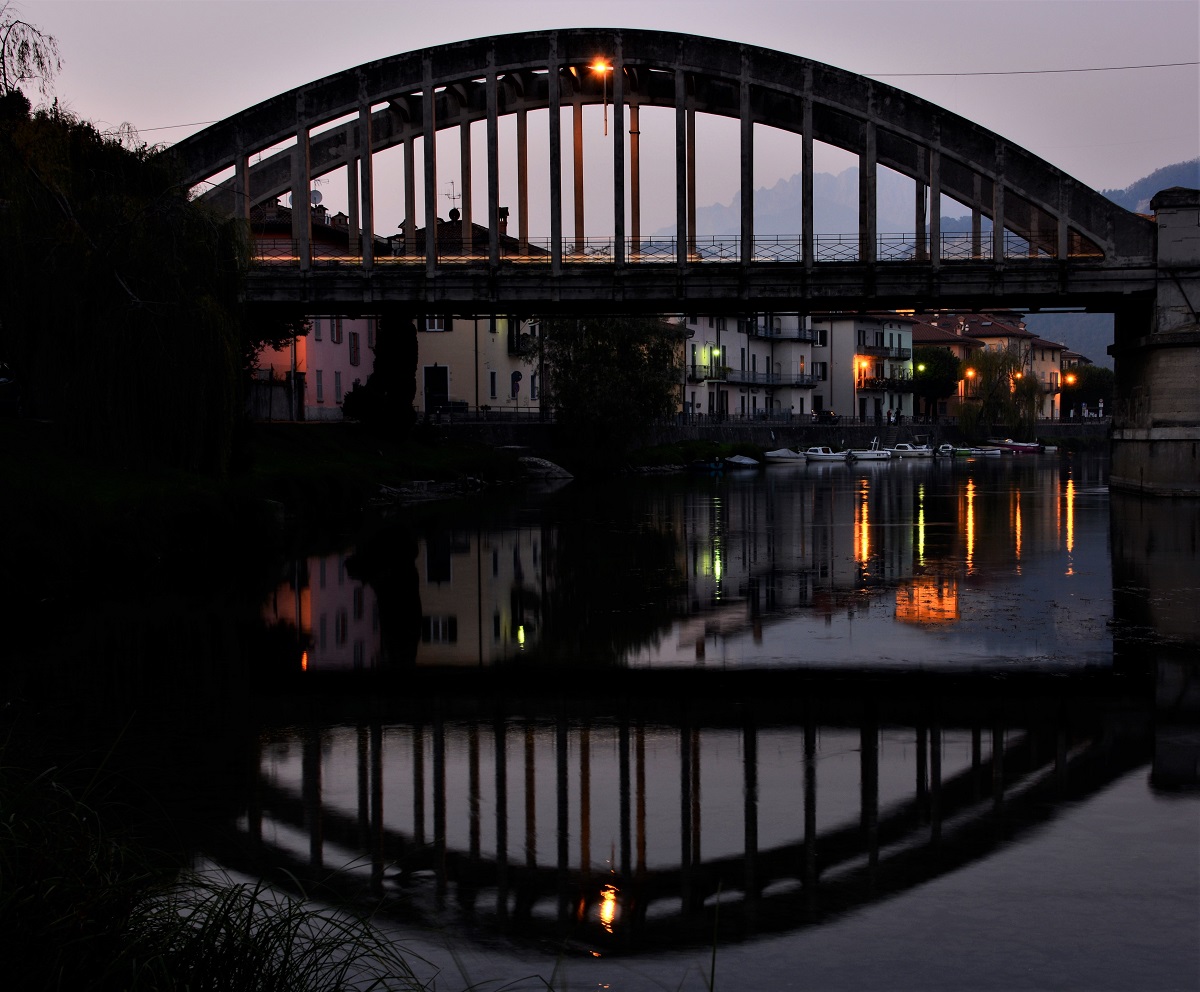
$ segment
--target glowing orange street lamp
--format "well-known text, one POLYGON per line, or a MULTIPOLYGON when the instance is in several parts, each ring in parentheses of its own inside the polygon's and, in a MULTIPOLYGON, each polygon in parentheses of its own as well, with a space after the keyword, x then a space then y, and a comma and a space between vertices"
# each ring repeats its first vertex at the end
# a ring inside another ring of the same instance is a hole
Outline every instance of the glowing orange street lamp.
POLYGON ((608 133, 607 100, 606 92, 607 82, 607 74, 613 71, 612 65, 607 63, 602 57, 597 57, 590 67, 594 71, 602 74, 602 102, 604 110, 604 133, 606 137, 608 133))

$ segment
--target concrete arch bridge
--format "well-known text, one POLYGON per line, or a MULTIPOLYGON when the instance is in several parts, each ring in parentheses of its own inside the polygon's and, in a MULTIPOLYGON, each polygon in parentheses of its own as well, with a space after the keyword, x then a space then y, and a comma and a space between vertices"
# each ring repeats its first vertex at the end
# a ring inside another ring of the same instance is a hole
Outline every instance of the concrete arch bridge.
POLYGON ((347 211, 334 238, 327 237, 317 210, 289 210, 290 229, 264 243, 248 291, 253 303, 302 303, 327 312, 381 313, 392 307, 456 313, 637 312, 1080 307, 1115 314, 1118 393, 1114 422, 1114 482, 1139 491, 1200 494, 1200 401, 1189 386, 1200 374, 1200 192, 1166 190, 1153 199, 1154 219, 1132 214, 1029 152, 981 126, 900 90, 828 65, 776 51, 696 36, 630 29, 568 29, 483 38, 401 54, 345 70, 269 99, 188 138, 171 148, 186 181, 205 199, 242 218, 290 193, 294 203, 309 203, 314 182, 335 173, 345 176, 347 211), (736 238, 701 237, 696 222, 697 117, 705 114, 737 121, 740 229, 736 238), (755 232, 753 182, 757 126, 798 134, 803 196, 801 230, 785 237, 755 232), (819 232, 814 225, 814 150, 818 142, 849 152, 858 161, 858 230, 819 232), (642 112, 672 111, 674 155, 654 157, 655 197, 674 192, 674 236, 657 238, 643 231, 642 112), (583 110, 601 104, 612 152, 601 179, 613 198, 601 233, 585 217, 583 110), (398 236, 380 237, 375 156, 401 148, 404 228, 398 236), (879 231, 877 186, 881 167, 913 183, 911 231, 879 231), (545 184, 530 182, 530 119, 546 126, 545 184), (458 178, 462 207, 445 222, 434 222, 446 175, 458 178), (959 204, 973 218, 969 234, 941 231, 944 197, 959 204), (477 196, 473 145, 482 131, 486 165, 477 196), (458 155, 446 159, 438 133, 458 131, 458 155), (515 203, 501 203, 501 172, 516 179, 515 203), (532 217, 549 217, 549 231, 531 231, 532 217))

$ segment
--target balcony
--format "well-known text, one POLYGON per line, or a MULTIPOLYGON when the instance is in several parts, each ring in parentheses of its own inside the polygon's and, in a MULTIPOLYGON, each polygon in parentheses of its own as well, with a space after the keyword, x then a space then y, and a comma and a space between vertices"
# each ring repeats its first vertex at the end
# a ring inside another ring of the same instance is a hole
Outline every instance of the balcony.
POLYGON ((868 345, 860 344, 856 349, 858 354, 874 357, 898 360, 911 360, 911 349, 878 345, 868 345))
POLYGON ((816 338, 816 332, 810 328, 799 327, 787 329, 777 329, 761 324, 750 325, 750 332, 753 337, 779 341, 814 342, 816 338))
POLYGON ((706 381, 724 381, 728 378, 730 371, 728 367, 716 364, 695 364, 686 366, 686 378, 689 383, 698 383, 706 381))
POLYGON ((858 379, 856 383, 856 390, 862 392, 912 392, 912 376, 907 374, 882 377, 865 376, 858 379))

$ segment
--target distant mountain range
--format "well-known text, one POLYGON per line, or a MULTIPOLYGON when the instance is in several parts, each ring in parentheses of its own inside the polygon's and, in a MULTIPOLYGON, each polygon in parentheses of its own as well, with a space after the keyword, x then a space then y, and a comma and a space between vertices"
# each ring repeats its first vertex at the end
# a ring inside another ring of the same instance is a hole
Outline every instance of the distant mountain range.
MULTIPOLYGON (((1029 314, 1027 328, 1046 339, 1060 342, 1099 365, 1111 368, 1113 363, 1106 350, 1113 340, 1113 318, 1106 314, 1069 313, 1065 314, 1029 314)), ((858 169, 851 167, 837 174, 821 173, 814 174, 814 226, 818 233, 851 234, 858 230, 858 169)), ((754 191, 754 223, 756 234, 797 236, 802 229, 802 175, 798 174, 754 191)), ((1122 190, 1102 190, 1102 194, 1125 209, 1142 213, 1149 212, 1149 202, 1155 193, 1174 186, 1200 188, 1200 158, 1160 168, 1122 190)), ((883 168, 877 175, 878 212, 877 229, 881 234, 913 231, 913 181, 883 168)), ((697 233, 700 237, 740 235, 740 204, 736 198, 725 204, 715 204, 697 209, 697 233)), ((940 218, 943 232, 969 231, 972 223, 969 212, 961 216, 940 218)), ((674 225, 656 231, 655 236, 672 237, 674 225)), ((990 230, 990 222, 984 218, 983 229, 990 230)))

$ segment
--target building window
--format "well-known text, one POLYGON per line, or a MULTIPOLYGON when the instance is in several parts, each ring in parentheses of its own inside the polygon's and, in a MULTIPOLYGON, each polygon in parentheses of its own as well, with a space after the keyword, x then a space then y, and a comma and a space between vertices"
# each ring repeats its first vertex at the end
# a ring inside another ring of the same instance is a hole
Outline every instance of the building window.
POLYGON ((368 348, 373 348, 375 344, 376 321, 375 318, 368 318, 367 323, 367 344, 368 348))
POLYGON ((427 332, 443 332, 446 330, 445 323, 445 318, 441 316, 428 316, 424 318, 422 329, 427 332))
POLYGON ((335 317, 331 319, 330 338, 332 343, 336 344, 340 344, 343 339, 342 317, 335 317))
POLYGON ((448 644, 453 644, 457 642, 457 618, 453 616, 427 616, 422 618, 422 639, 423 643, 448 644))
POLYGON ((319 369, 316 372, 315 388, 316 392, 316 400, 318 403, 322 403, 324 398, 323 387, 323 371, 319 369))
POLYGON ((489 372, 489 395, 491 399, 497 399, 497 372, 493 370, 489 372))
POLYGON ((335 403, 340 404, 342 401, 342 392, 341 371, 334 371, 335 403))
POLYGON ((318 342, 322 340, 322 319, 319 317, 313 319, 313 328, 314 340, 318 342))
POLYGON ((537 400, 539 397, 539 380, 536 372, 532 372, 530 378, 530 394, 532 400, 537 400))
POLYGON ((353 331, 349 333, 349 360, 351 365, 356 366, 360 364, 360 336, 358 332, 353 331))
POLYGON ((827 347, 827 340, 828 330, 824 328, 814 329, 814 346, 819 347, 827 347))
POLYGON ((813 362, 812 365, 814 379, 817 381, 826 381, 828 377, 827 373, 828 367, 828 363, 824 362, 813 362))

